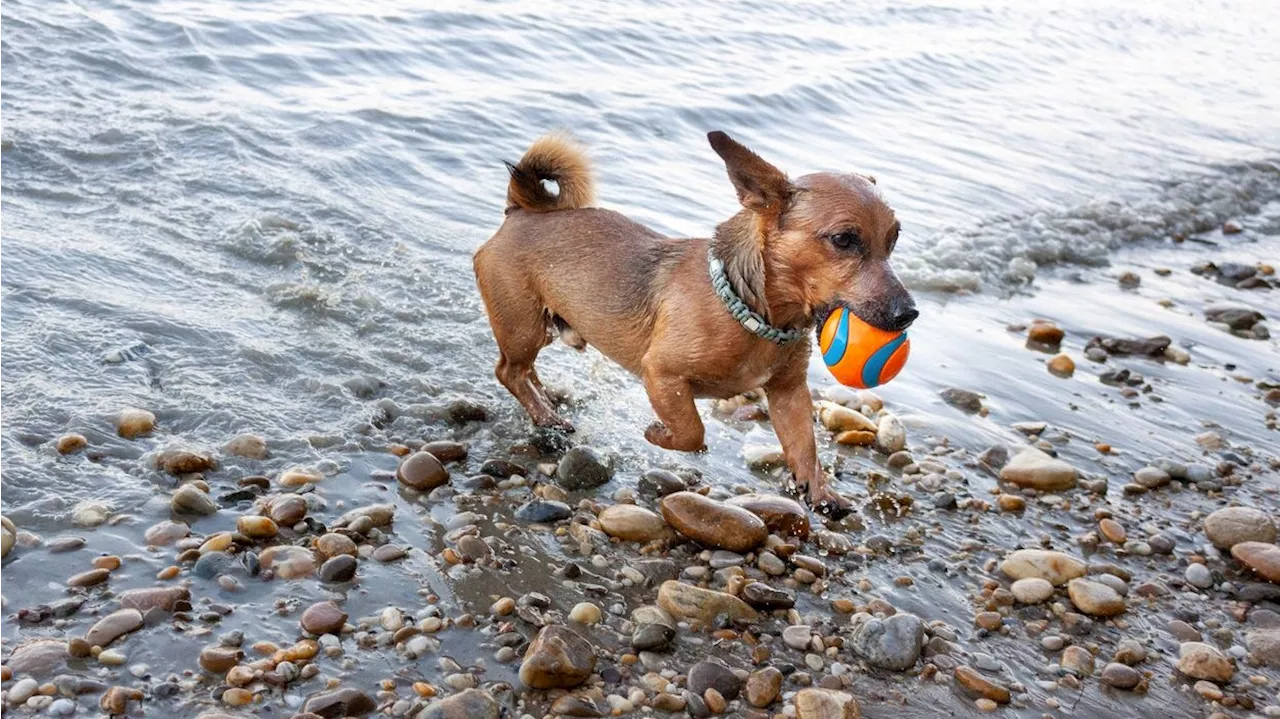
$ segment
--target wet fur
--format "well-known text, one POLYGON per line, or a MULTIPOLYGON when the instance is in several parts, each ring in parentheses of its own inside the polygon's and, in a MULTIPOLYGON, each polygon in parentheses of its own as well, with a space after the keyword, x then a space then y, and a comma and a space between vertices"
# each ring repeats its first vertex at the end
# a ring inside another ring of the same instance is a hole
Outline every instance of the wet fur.
POLYGON ((646 439, 664 448, 693 452, 704 448, 704 429, 693 398, 728 397, 762 387, 768 396, 772 421, 797 484, 808 489, 810 503, 842 511, 848 504, 830 489, 818 461, 806 375, 811 349, 809 336, 782 347, 747 332, 725 309, 708 280, 707 248, 712 245, 738 295, 776 326, 808 327, 828 308, 841 302, 878 327, 907 323, 916 315, 910 299, 886 261, 899 231, 894 215, 865 176, 822 173, 790 181, 781 171, 721 132, 707 137, 724 162, 743 209, 717 227, 711 239, 671 239, 612 211, 590 207, 594 193, 589 162, 580 147, 562 135, 541 138, 510 170, 506 219, 473 258, 477 281, 500 352, 495 375, 529 413, 535 424, 571 431, 542 386, 534 366, 538 352, 557 337, 582 350, 588 343, 642 379, 658 419, 646 431, 646 439), (853 227, 866 242, 857 254, 833 247, 830 233, 853 227), (558 193, 547 189, 547 180, 556 182, 558 193))

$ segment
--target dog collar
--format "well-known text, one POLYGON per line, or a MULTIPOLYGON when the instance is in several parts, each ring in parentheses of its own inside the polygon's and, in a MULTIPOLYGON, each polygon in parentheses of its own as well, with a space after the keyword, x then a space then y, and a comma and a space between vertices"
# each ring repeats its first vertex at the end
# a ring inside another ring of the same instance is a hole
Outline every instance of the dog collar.
POLYGON ((747 330, 762 338, 780 345, 792 342, 803 336, 803 329, 786 330, 774 327, 767 322, 764 317, 751 309, 734 291, 725 272, 723 262, 714 256, 713 250, 708 248, 709 274, 713 289, 731 315, 747 330))

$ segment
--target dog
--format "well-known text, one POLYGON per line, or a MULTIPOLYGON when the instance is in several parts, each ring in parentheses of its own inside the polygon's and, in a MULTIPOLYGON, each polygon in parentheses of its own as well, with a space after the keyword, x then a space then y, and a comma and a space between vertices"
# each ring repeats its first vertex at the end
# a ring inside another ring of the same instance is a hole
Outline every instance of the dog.
POLYGON ((589 160, 581 147, 564 135, 540 137, 510 170, 505 218, 497 231, 472 258, 478 285, 498 347, 496 378, 527 411, 535 425, 571 432, 573 427, 557 413, 534 368, 539 351, 557 338, 582 351, 589 344, 642 380, 656 417, 644 437, 661 448, 689 452, 704 450, 704 429, 694 398, 727 398, 761 387, 766 394, 770 416, 796 487, 816 511, 838 516, 850 511, 850 503, 831 488, 817 456, 812 397, 807 382, 813 326, 841 304, 875 327, 896 331, 906 329, 918 315, 913 300, 889 264, 901 227, 870 176, 821 172, 790 180, 782 171, 724 133, 708 133, 710 145, 723 161, 742 209, 717 227, 710 239, 670 239, 614 211, 593 207, 594 184, 589 160))

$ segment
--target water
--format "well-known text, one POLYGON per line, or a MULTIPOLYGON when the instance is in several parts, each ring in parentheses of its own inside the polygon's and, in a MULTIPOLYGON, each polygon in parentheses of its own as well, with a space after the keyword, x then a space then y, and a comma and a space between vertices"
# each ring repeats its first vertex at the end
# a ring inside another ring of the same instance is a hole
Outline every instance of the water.
MULTIPOLYGON (((592 149, 602 202, 674 236, 703 236, 735 210, 734 195, 704 133, 724 128, 794 176, 822 168, 873 173, 905 226, 895 264, 923 306, 911 365, 883 394, 912 424, 912 437, 941 434, 969 447, 1011 438, 1009 422, 1046 417, 1084 438, 1133 421, 1122 467, 1173 445, 1188 452, 1192 425, 1235 420, 1238 441, 1275 447, 1249 386, 1230 383, 1227 361, 1254 378, 1277 377, 1276 341, 1246 343, 1204 326, 1199 313, 1207 299, 1241 297, 1184 271, 1198 260, 1227 257, 1253 262, 1280 260, 1280 7, 1272 3, 727 3, 452 3, 432 9, 399 2, 5 2, 3 29, 3 437, 4 513, 21 527, 49 537, 69 532, 72 506, 91 497, 138 518, 97 534, 120 553, 167 510, 169 478, 149 468, 144 454, 170 444, 215 448, 240 431, 265 435, 273 453, 265 463, 224 458, 222 481, 307 464, 340 476, 330 492, 355 502, 379 493, 360 484, 371 461, 362 452, 425 436, 463 438, 480 459, 528 436, 525 416, 491 376, 495 350, 470 271, 470 254, 500 223, 508 161, 546 130, 567 127, 592 149), (1173 366, 1142 367, 1171 397, 1138 419, 1105 390, 1078 390, 1072 410, 1004 324, 1049 315, 1070 331, 1077 354, 1092 333, 1171 334, 1213 378, 1190 379, 1173 366), (986 423, 946 413, 935 392, 952 384, 985 391, 994 416, 986 423), (143 443, 115 438, 111 417, 129 405, 155 411, 161 431, 143 443), (1117 268, 1178 267, 1167 281, 1144 274, 1141 310, 1114 311, 1136 297, 1111 287, 1117 268), (456 427, 441 419, 442 407, 461 397, 484 404, 491 421, 456 427), (58 456, 49 441, 70 430, 88 436, 94 458, 58 456), (1247 232, 1226 238, 1215 231, 1225 219, 1239 219, 1247 232), (1215 243, 1168 244, 1177 232, 1215 243), (1160 296, 1176 297, 1180 310, 1155 310, 1160 296)), ((677 458, 643 443, 650 412, 639 384, 602 358, 554 347, 544 354, 542 376, 570 396, 580 440, 618 452, 627 482, 650 464, 695 466, 720 484, 755 481, 738 454, 743 444, 773 441, 768 424, 709 421, 709 454, 677 458)), ((1280 313, 1273 291, 1248 296, 1265 314, 1280 313)), ((852 466, 874 465, 865 455, 824 448, 852 466)), ((198 529, 208 533, 234 523, 229 515, 198 529)), ((829 383, 815 358, 813 383, 829 383)), ((1095 461, 1082 445, 1066 456, 1095 461)))

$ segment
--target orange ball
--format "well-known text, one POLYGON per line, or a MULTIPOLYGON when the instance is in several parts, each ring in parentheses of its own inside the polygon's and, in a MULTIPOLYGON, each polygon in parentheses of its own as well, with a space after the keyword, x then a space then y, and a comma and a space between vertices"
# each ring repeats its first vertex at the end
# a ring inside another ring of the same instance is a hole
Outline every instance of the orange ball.
POLYGON ((831 313, 825 321, 819 337, 819 344, 824 361, 832 375, 842 384, 863 389, 877 386, 893 379, 903 368, 909 355, 910 343, 907 333, 882 330, 874 327, 859 318, 845 307, 839 307, 831 313))

